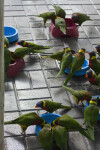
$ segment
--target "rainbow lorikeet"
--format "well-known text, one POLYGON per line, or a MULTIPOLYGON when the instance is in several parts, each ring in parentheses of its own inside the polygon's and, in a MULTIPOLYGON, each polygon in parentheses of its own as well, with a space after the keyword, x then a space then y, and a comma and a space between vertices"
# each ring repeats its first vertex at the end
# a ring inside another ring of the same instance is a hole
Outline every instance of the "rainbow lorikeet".
POLYGON ((29 126, 33 125, 37 125, 44 126, 46 122, 45 121, 44 119, 39 116, 34 112, 29 113, 25 114, 24 114, 15 119, 10 121, 4 122, 5 125, 10 124, 19 124, 21 126, 23 133, 24 133, 29 126))
POLYGON ((76 54, 73 60, 69 73, 67 76, 67 78, 65 82, 64 81, 64 85, 67 85, 68 82, 72 77, 76 71, 80 70, 85 60, 85 56, 84 52, 85 54, 85 49, 81 48, 78 53, 79 54, 76 54))
POLYGON ((9 43, 8 39, 4 36, 4 46, 5 44, 8 49, 9 47, 9 43))
POLYGON ((63 9, 59 6, 53 5, 54 9, 55 7, 56 16, 63 18, 65 18, 66 14, 67 13, 63 10, 65 9, 63 9))
MULTIPOLYGON (((34 49, 30 49, 34 51, 35 50, 41 50, 50 49, 51 47, 39 45, 29 42, 23 40, 19 40, 21 41, 16 42, 16 45, 21 45, 23 47, 33 48, 34 49)), ((33 51, 31 51, 31 52, 32 52, 33 51)))
POLYGON ((86 73, 86 77, 90 83, 91 85, 95 85, 100 87, 100 76, 95 74, 95 72, 91 70, 88 70, 86 73))
POLYGON ((50 19, 51 20, 55 20, 56 16, 55 12, 46 12, 42 13, 36 16, 37 17, 42 17, 44 22, 44 26, 45 25, 47 20, 50 19))
POLYGON ((98 45, 95 47, 95 51, 96 50, 98 55, 100 56, 100 45, 98 45))
POLYGON ((49 124, 45 124, 43 128, 39 131, 38 138, 43 149, 44 150, 52 150, 53 144, 53 135, 49 124))
POLYGON ((82 90, 75 90, 66 86, 62 85, 62 86, 72 94, 75 99, 77 103, 77 104, 81 101, 82 102, 84 100, 90 101, 92 97, 90 93, 88 91, 82 90))
POLYGON ((67 132, 66 128, 59 125, 56 126, 55 125, 52 129, 53 133, 53 136, 56 142, 56 144, 60 149, 61 150, 68 150, 67 147, 67 132))
POLYGON ((35 108, 38 108, 39 107, 49 112, 50 113, 51 113, 58 109, 71 109, 71 107, 69 106, 65 106, 60 103, 49 101, 51 100, 42 100, 44 101, 40 101, 36 104, 35 108))
POLYGON ((78 131, 83 135, 89 139, 91 140, 95 140, 91 138, 93 137, 90 137, 84 129, 85 128, 82 128, 81 124, 71 117, 66 114, 62 115, 61 117, 59 117, 52 122, 51 125, 54 126, 59 125, 65 127, 68 132, 73 131, 78 131))
POLYGON ((66 30, 67 28, 65 19, 58 17, 55 19, 55 27, 58 27, 60 30, 61 32, 62 30, 63 34, 66 34, 66 30))
POLYGON ((89 106, 85 109, 84 114, 84 121, 88 129, 90 135, 92 139, 96 139, 94 137, 94 128, 96 125, 99 114, 99 108, 97 106, 97 97, 93 97, 91 101, 89 102, 89 106))
POLYGON ((75 52, 74 50, 70 50, 70 48, 66 48, 65 50, 65 54, 64 52, 61 62, 61 66, 60 70, 57 75, 56 77, 58 77, 62 75, 65 71, 66 68, 69 68, 72 62, 72 55, 76 53, 75 52))
POLYGON ((89 18, 91 17, 83 13, 81 13, 75 12, 77 13, 73 13, 71 18, 72 20, 73 21, 79 25, 80 27, 82 23, 89 20, 93 21, 93 20, 89 18))
POLYGON ((96 59, 96 55, 95 51, 92 51, 88 53, 90 57, 89 60, 89 66, 96 74, 96 75, 100 74, 100 62, 96 59))

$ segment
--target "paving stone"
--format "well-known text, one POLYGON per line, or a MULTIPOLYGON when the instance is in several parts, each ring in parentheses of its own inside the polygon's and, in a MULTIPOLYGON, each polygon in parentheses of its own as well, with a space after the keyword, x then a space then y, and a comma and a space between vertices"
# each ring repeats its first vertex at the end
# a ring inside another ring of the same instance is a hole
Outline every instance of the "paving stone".
POLYGON ((95 27, 91 26, 93 27, 88 27, 84 26, 84 29, 86 33, 89 38, 92 37, 100 37, 100 34, 95 27))
POLYGON ((5 91, 9 90, 13 90, 13 83, 11 82, 5 82, 5 91))
POLYGON ((26 63, 25 66, 24 70, 27 71, 40 70, 41 70, 40 62, 34 62, 36 63, 31 64, 33 63, 26 63))
POLYGON ((85 1, 81 0, 68 0, 69 4, 82 5, 83 4, 88 5, 86 4, 91 4, 91 1, 89 0, 83 0, 85 1))
POLYGON ((18 110, 16 100, 14 91, 6 91, 5 96, 5 103, 4 110, 6 111, 10 111, 15 110, 13 111, 18 110))
POLYGON ((60 39, 56 40, 36 40, 36 44, 38 44, 46 46, 62 46, 63 45, 63 41, 60 39))
POLYGON ((4 113, 4 121, 7 121, 15 119, 18 117, 19 117, 19 113, 17 112, 6 112, 8 113, 4 113))
POLYGON ((31 29, 29 28, 18 28, 18 31, 19 35, 22 34, 31 34, 31 29))
POLYGON ((31 137, 27 137, 26 140, 27 146, 29 150, 30 148, 34 150, 38 148, 41 148, 40 144, 38 140, 38 137, 36 136, 29 136, 31 137))
POLYGON ((83 7, 82 8, 83 4, 82 6, 80 5, 71 5, 71 7, 74 13, 75 12, 85 13, 85 11, 83 7))
POLYGON ((55 78, 57 77, 53 78, 47 80, 50 87, 62 87, 60 86, 64 83, 64 79, 62 78, 55 78))
POLYGON ((36 8, 38 13, 36 14, 40 14, 44 12, 48 12, 48 7, 45 5, 39 6, 41 5, 36 5, 36 8))
POLYGON ((4 17, 4 25, 7 26, 11 26, 16 27, 16 24, 13 17, 4 17))
POLYGON ((23 6, 25 11, 26 15, 30 16, 30 15, 34 16, 32 15, 37 15, 37 10, 35 6, 23 6))
POLYGON ((29 23, 32 29, 33 28, 43 28, 44 26, 43 22, 29 22, 29 23))
POLYGON ((28 99, 41 98, 49 98, 50 96, 48 89, 37 89, 33 90, 24 90, 18 91, 19 100, 20 99, 28 99))
POLYGON ((45 4, 45 1, 41 0, 42 1, 37 0, 39 1, 36 0, 32 1, 34 0, 29 0, 27 1, 22 1, 23 6, 24 5, 28 5, 26 6, 30 5, 28 6, 33 5, 40 5, 45 4))
POLYGON ((94 39, 90 39, 90 41, 92 44, 96 44, 96 46, 99 42, 100 44, 100 38, 92 38, 94 39))
POLYGON ((83 7, 88 15, 91 14, 98 14, 98 13, 93 5, 83 5, 83 7))
POLYGON ((98 0, 91 0, 93 4, 100 4, 100 1, 98 0))
POLYGON ((57 4, 57 1, 55 0, 56 1, 52 0, 45 0, 47 4, 57 4))
POLYGON ((25 16, 25 12, 23 11, 5 11, 4 16, 15 16, 13 17, 20 16, 25 16))
POLYGON ((16 22, 17 26, 17 28, 28 28, 29 26, 28 20, 27 17, 14 17, 14 21, 16 22))
POLYGON ((23 7, 21 6, 15 6, 9 5, 11 6, 5 6, 4 9, 6 11, 12 11, 19 10, 17 11, 23 10, 23 7))
POLYGON ((45 39, 46 41, 47 38, 45 33, 44 32, 44 28, 32 28, 32 33, 34 40, 39 39, 45 39))
POLYGON ((23 40, 27 41, 28 40, 32 40, 33 39, 31 34, 20 34, 19 36, 19 40, 23 40))
POLYGON ((42 67, 45 69, 56 69, 57 67, 55 60, 54 60, 47 58, 48 59, 43 60, 45 59, 42 59, 42 63, 43 63, 42 67))

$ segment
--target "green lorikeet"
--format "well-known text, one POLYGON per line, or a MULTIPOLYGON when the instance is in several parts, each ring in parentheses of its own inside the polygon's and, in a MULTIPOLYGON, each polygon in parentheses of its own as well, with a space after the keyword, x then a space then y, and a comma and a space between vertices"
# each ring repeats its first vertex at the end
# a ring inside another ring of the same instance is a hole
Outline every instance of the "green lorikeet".
POLYGON ((64 81, 64 85, 67 85, 68 82, 72 77, 76 71, 80 70, 85 60, 85 54, 84 56, 85 50, 86 49, 81 48, 78 53, 79 54, 76 54, 73 60, 69 73, 67 76, 67 78, 65 82, 64 81))
POLYGON ((58 16, 56 20, 55 18, 55 27, 59 27, 60 31, 62 31, 65 35, 66 33, 66 28, 67 30, 66 23, 65 19, 59 17, 58 16))
POLYGON ((52 132, 50 128, 50 125, 49 124, 45 124, 43 128, 41 128, 43 129, 39 131, 38 138, 43 149, 44 150, 52 150, 53 144, 53 136, 52 132))
POLYGON ((45 124, 45 120, 39 116, 34 112, 32 112, 30 113, 24 114, 15 119, 10 121, 4 122, 5 125, 10 124, 19 124, 21 126, 23 133, 24 133, 29 126, 33 125, 37 125, 44 126, 45 124))
POLYGON ((41 56, 41 58, 50 58, 56 60, 61 61, 64 53, 65 53, 65 50, 66 48, 63 49, 58 51, 50 55, 46 56, 41 56))
POLYGON ((61 150, 68 150, 67 147, 67 132, 66 128, 59 125, 56 126, 52 128, 53 134, 53 136, 56 142, 56 144, 60 149, 61 150))
POLYGON ((73 22, 74 20, 75 24, 76 22, 80 27, 82 23, 89 20, 93 21, 94 20, 90 19, 90 17, 83 13, 81 13, 75 12, 77 13, 73 13, 71 18, 73 22))
POLYGON ((89 106, 85 109, 84 114, 84 121, 88 129, 90 135, 92 139, 96 139, 94 137, 94 128, 96 125, 99 114, 99 108, 97 106, 97 98, 95 97, 94 96, 90 102, 89 101, 89 106))
POLYGON ((97 76, 94 71, 90 70, 89 69, 86 73, 86 77, 90 83, 91 85, 95 85, 100 87, 100 76, 99 75, 97 76))
POLYGON ((98 45, 95 47, 95 51, 96 50, 98 55, 100 56, 100 45, 98 45))
POLYGON ((65 18, 66 14, 66 12, 59 6, 53 5, 54 9, 55 7, 56 16, 63 18, 65 18))
POLYGON ((40 101, 36 104, 35 108, 40 107, 45 110, 49 112, 50 113, 51 113, 58 109, 71 109, 71 107, 69 106, 65 106, 60 103, 53 102, 49 100, 42 100, 44 101, 40 101))
POLYGON ((72 94, 75 99, 77 103, 77 104, 81 101, 82 102, 84 100, 90 101, 92 97, 90 93, 88 91, 82 90, 75 90, 66 86, 62 85, 62 86, 72 94))
POLYGON ((29 42, 23 41, 25 40, 21 40, 17 42, 16 41, 16 45, 20 45, 24 47, 33 48, 32 50, 31 48, 32 51, 37 50, 41 50, 50 49, 51 47, 39 45, 29 42))
POLYGON ((4 46, 5 44, 8 49, 9 47, 9 43, 8 39, 4 36, 4 46))
POLYGON ((61 62, 61 66, 60 70, 57 75, 56 77, 58 77, 62 75, 65 71, 66 68, 69 68, 72 62, 72 54, 75 54, 75 51, 74 50, 70 50, 70 48, 66 48, 65 50, 65 54, 64 52, 61 62))
POLYGON ((90 55, 89 62, 89 66, 97 75, 100 74, 100 62, 96 59, 96 55, 95 51, 91 51, 90 53, 89 51, 89 57, 90 55))
POLYGON ((45 25, 47 20, 50 19, 51 20, 55 20, 56 16, 55 12, 46 12, 42 13, 36 16, 37 17, 42 17, 44 22, 44 26, 45 25))
POLYGON ((61 117, 59 117, 52 122, 51 125, 53 126, 60 125, 64 127, 65 127, 68 132, 73 131, 78 131, 83 135, 89 139, 91 140, 95 140, 91 138, 93 137, 91 137, 89 136, 84 129, 85 128, 82 128, 81 124, 71 117, 66 114, 62 115, 61 117))

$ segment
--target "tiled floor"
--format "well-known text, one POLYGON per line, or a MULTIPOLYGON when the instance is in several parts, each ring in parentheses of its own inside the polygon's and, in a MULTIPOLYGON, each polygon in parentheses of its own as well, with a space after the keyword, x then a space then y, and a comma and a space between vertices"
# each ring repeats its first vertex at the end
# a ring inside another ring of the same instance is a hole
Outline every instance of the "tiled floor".
MULTIPOLYGON (((46 51, 49 54, 61 49, 66 46, 68 46, 73 49, 74 49, 78 52, 79 48, 84 48, 88 51, 93 51, 96 44, 100 43, 100 0, 5 0, 5 25, 16 27, 18 30, 19 36, 19 40, 23 39, 34 43, 43 45, 52 46, 53 48, 46 51), (56 4, 61 6, 66 12, 66 17, 70 17, 73 12, 80 12, 88 14, 95 21, 88 21, 83 24, 79 29, 79 39, 71 38, 54 39, 49 33, 49 27, 50 22, 47 23, 47 27, 44 28, 42 19, 35 17, 37 14, 48 11, 53 11, 52 4, 56 4)), ((37 102, 42 99, 48 99, 52 100, 56 102, 62 102, 62 104, 74 106, 75 105, 75 101, 71 94, 69 93, 61 86, 67 76, 65 75, 59 78, 55 78, 56 75, 59 69, 58 69, 56 61, 50 59, 44 60, 38 55, 29 55, 25 57, 25 65, 24 69, 20 72, 18 76, 14 78, 8 78, 8 80, 5 84, 5 121, 13 119, 17 117, 22 114, 32 111, 38 112, 34 107, 37 102)), ((26 132, 25 136, 22 135, 20 126, 16 125, 5 125, 5 150, 42 150, 37 137, 34 131, 34 126, 29 127, 26 132)), ((69 150, 100 150, 100 142, 99 138, 100 134, 99 123, 98 127, 95 132, 95 139, 96 139, 94 143, 89 141, 85 138, 78 132, 70 132, 69 137, 69 150)), ((100 90, 95 89, 92 87, 89 88, 89 83, 84 76, 81 77, 75 77, 67 84, 75 89, 84 89, 90 91, 92 95, 100 95, 100 90)), ((83 111, 78 108, 72 108, 70 111, 66 112, 62 110, 57 110, 56 113, 62 114, 66 113, 72 117, 76 119, 82 124, 84 120, 83 119, 83 111)), ((12 44, 9 49, 13 51, 20 46, 12 44)), ((41 114, 45 113, 45 111, 39 109, 38 113, 41 114)), ((87 59, 89 57, 86 55, 87 59)))

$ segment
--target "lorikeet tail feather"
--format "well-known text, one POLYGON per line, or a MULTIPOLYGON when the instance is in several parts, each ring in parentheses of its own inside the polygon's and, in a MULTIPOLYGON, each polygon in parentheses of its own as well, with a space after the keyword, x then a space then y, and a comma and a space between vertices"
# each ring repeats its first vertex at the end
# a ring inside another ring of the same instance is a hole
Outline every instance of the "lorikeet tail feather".
POLYGON ((41 17, 41 15, 36 15, 36 17, 41 17))
POLYGON ((60 29, 65 35, 66 33, 66 27, 60 27, 60 29))
POLYGON ((72 108, 69 106, 63 106, 62 104, 61 108, 70 109, 72 108))
POLYGON ((49 58, 49 56, 41 56, 41 58, 49 58))
POLYGON ((61 76, 63 73, 63 71, 61 69, 56 76, 57 77, 61 76))
POLYGON ((15 121, 14 120, 10 121, 4 122, 4 125, 11 124, 15 124, 15 121))
POLYGON ((95 140, 94 135, 94 127, 89 128, 88 126, 88 130, 91 138, 95 140))
POLYGON ((74 73, 69 73, 65 82, 64 81, 64 85, 68 85, 67 84, 72 77, 74 73))

